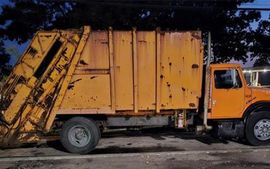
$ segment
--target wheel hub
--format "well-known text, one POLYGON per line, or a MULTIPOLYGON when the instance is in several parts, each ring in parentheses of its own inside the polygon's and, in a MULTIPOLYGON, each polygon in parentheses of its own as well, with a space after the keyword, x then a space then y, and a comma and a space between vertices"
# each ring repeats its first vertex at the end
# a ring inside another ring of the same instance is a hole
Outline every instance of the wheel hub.
POLYGON ((75 132, 75 138, 79 140, 81 140, 86 137, 87 137, 85 131, 79 128, 79 130, 78 128, 75 132))
POLYGON ((262 141, 266 141, 266 140, 270 139, 270 119, 263 119, 259 121, 255 124, 254 129, 254 134, 257 139, 262 141))
POLYGON ((78 147, 82 147, 86 146, 89 142, 91 138, 91 134, 89 130, 85 127, 80 125, 76 125, 76 126, 71 127, 69 131, 68 138, 71 144, 78 147))

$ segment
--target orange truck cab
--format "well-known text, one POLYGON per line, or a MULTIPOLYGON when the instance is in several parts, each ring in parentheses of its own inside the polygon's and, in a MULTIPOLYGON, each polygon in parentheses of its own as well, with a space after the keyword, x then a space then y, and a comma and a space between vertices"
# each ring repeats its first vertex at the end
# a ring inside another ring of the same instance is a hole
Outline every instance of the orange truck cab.
POLYGON ((247 85, 246 81, 242 72, 241 66, 237 64, 214 64, 210 66, 211 75, 210 73, 210 90, 209 107, 208 118, 210 122, 217 122, 217 128, 219 129, 220 135, 224 135, 237 137, 241 137, 246 136, 246 138, 251 144, 256 145, 264 144, 269 143, 270 135, 270 90, 265 88, 251 87, 247 85))

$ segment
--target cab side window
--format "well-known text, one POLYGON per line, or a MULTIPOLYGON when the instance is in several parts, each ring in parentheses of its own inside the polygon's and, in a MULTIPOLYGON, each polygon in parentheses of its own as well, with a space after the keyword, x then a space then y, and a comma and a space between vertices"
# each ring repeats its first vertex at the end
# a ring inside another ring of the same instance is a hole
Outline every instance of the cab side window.
POLYGON ((237 88, 241 88, 242 86, 242 84, 238 71, 234 69, 230 69, 232 70, 218 70, 214 71, 215 88, 218 89, 226 89, 237 88))

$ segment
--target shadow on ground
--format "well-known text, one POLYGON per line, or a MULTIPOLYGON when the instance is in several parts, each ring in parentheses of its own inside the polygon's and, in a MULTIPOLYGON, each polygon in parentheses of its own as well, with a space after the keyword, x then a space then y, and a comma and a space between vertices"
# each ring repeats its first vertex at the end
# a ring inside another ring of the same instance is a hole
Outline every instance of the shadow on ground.
POLYGON ((166 128, 149 128, 151 129, 133 130, 135 131, 130 130, 124 131, 119 131, 115 132, 105 133, 101 136, 104 138, 123 137, 141 137, 148 136, 154 139, 159 140, 163 140, 167 139, 164 137, 170 137, 177 138, 185 140, 196 140, 202 143, 210 145, 212 144, 219 143, 228 144, 228 141, 212 137, 210 134, 197 135, 193 132, 186 132, 180 129, 166 128))
MULTIPOLYGON (((157 140, 164 140, 167 138, 165 137, 177 138, 185 140, 196 140, 204 144, 210 145, 220 143, 224 144, 228 144, 228 141, 212 137, 208 134, 202 135, 196 135, 195 133, 189 132, 184 132, 183 130, 168 128, 153 128, 149 129, 135 130, 130 130, 107 132, 102 134, 102 138, 114 138, 119 137, 123 138, 128 137, 143 137, 147 136, 157 140)), ((104 148, 96 148, 93 152, 92 150, 91 154, 100 154, 121 153, 133 153, 152 152, 156 152, 179 151, 185 151, 185 149, 180 149, 176 147, 172 147, 168 146, 165 147, 159 144, 156 145, 158 146, 140 147, 126 147, 112 146, 108 146, 104 148)), ((54 148, 58 150, 66 152, 66 151, 62 146, 60 142, 61 141, 54 141, 46 143, 49 148, 50 147, 54 148)), ((133 143, 129 143, 126 145, 131 146, 132 144, 133 143)), ((237 140, 231 140, 233 141, 240 142, 237 140)))

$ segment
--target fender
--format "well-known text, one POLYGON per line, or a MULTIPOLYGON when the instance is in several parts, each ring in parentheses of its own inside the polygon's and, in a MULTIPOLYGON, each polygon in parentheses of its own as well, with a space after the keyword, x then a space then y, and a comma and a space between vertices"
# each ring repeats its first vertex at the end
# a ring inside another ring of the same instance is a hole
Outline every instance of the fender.
POLYGON ((260 101, 256 102, 250 105, 244 112, 242 117, 244 120, 245 122, 246 120, 246 119, 252 112, 265 111, 270 111, 270 102, 268 101, 260 101))

